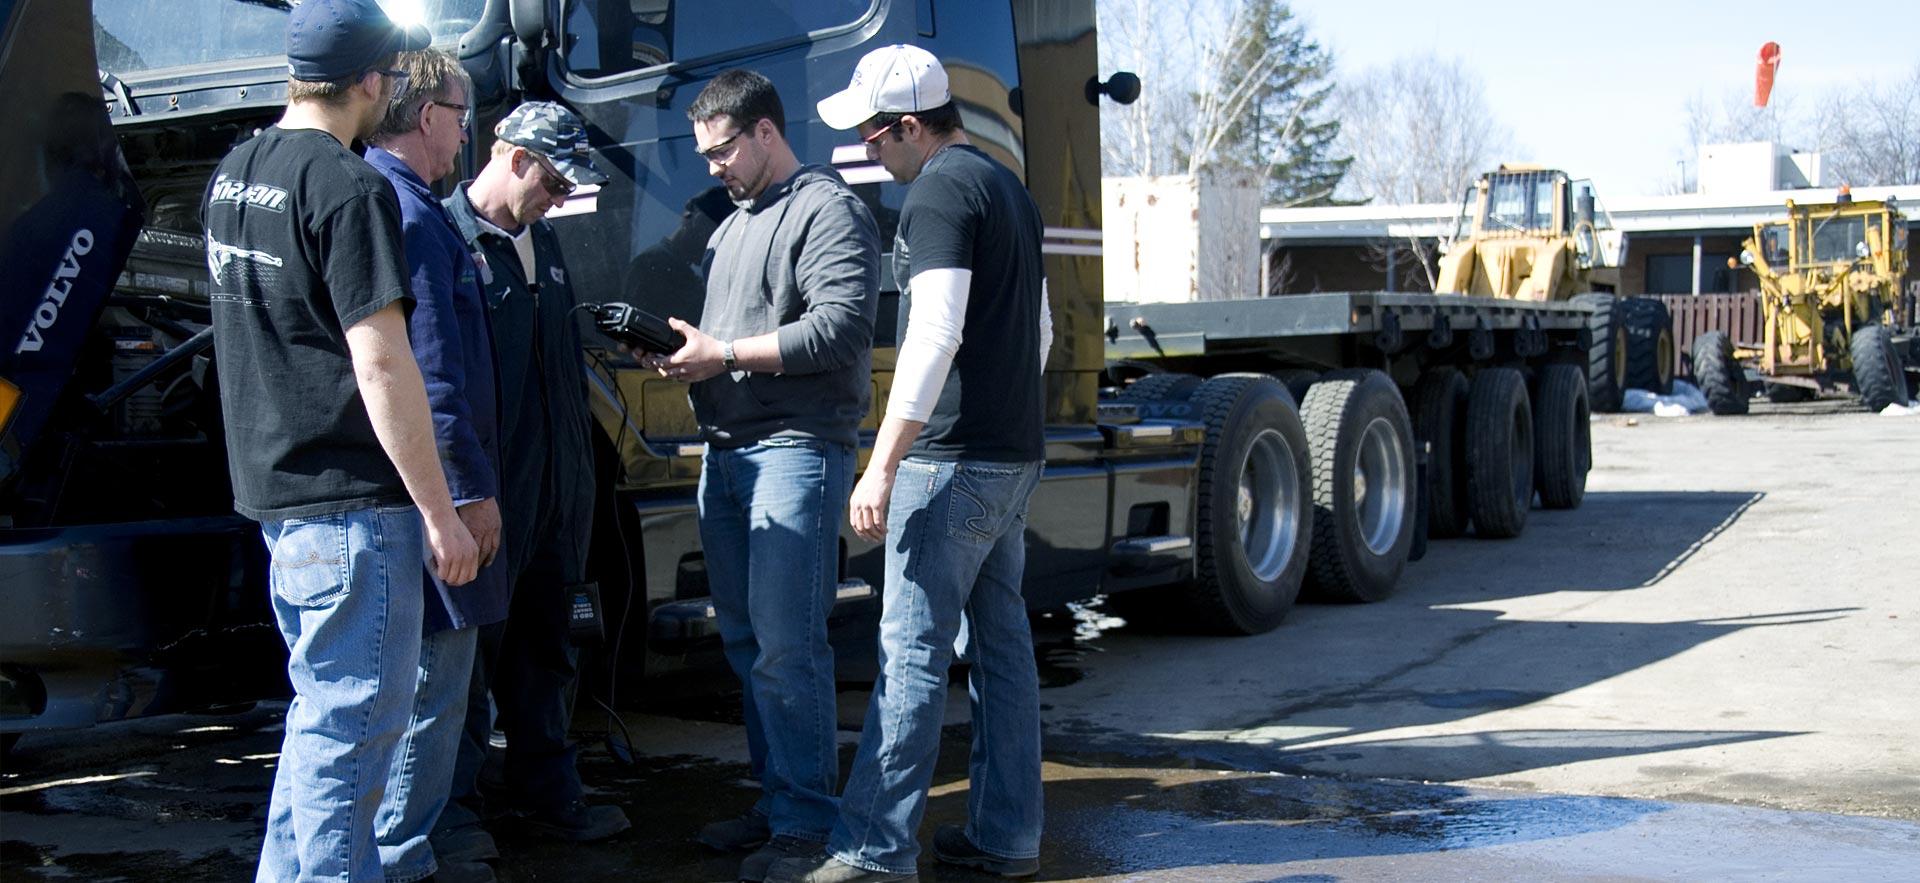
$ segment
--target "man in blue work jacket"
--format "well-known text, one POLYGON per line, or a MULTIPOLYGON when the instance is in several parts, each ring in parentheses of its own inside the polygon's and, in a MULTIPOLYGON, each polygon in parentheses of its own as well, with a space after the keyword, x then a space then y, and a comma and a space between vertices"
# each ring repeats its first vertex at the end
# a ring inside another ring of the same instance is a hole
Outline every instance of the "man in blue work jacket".
POLYGON ((554 230, 543 218, 578 187, 608 180, 588 160, 586 130, 576 114, 550 101, 520 105, 497 124, 488 164, 443 203, 477 258, 493 327, 503 404, 504 522, 502 550, 513 589, 507 623, 482 629, 465 736, 462 741, 450 806, 434 839, 440 854, 474 859, 498 854, 490 836, 482 827, 477 783, 492 727, 486 715, 489 688, 499 728, 506 736, 505 794, 488 795, 488 808, 508 808, 520 814, 516 830, 574 842, 602 839, 628 829, 629 821, 619 807, 587 805, 568 736, 577 655, 570 639, 570 595, 586 584, 595 490, 587 391, 573 290, 554 230))
POLYGON ((428 184, 451 173, 468 133, 470 86, 461 65, 449 55, 430 49, 400 54, 396 66, 407 73, 365 156, 368 162, 392 183, 400 199, 403 236, 415 306, 408 321, 412 348, 425 380, 436 443, 457 512, 478 542, 482 566, 474 582, 455 588, 430 580, 413 713, 375 820, 375 833, 386 881, 492 881, 492 868, 477 861, 436 860, 429 837, 448 798, 465 721, 480 627, 506 619, 510 588, 505 567, 494 564, 501 537, 497 388, 488 310, 468 246, 428 184))

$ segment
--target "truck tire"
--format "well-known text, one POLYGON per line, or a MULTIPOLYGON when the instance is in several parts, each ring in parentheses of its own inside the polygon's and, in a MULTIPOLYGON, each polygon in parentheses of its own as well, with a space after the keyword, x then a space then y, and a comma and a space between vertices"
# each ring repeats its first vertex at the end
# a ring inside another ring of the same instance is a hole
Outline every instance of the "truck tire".
POLYGON ((1671 315, 1663 301, 1650 297, 1632 297, 1620 302, 1628 340, 1625 376, 1627 388, 1643 389, 1659 395, 1671 395, 1675 358, 1671 315))
POLYGON ((1304 401, 1310 387, 1320 379, 1320 373, 1310 369, 1281 369, 1269 373, 1287 388, 1297 406, 1304 401))
POLYGON ((1628 335, 1619 306, 1619 301, 1614 295, 1591 293, 1576 296, 1571 302, 1591 306, 1593 310, 1588 319, 1589 340, 1587 358, 1587 379, 1590 405, 1594 410, 1605 413, 1620 411, 1627 386, 1628 335))
POLYGON ((1736 361, 1731 340, 1725 332, 1715 330, 1704 333, 1695 340, 1692 350, 1692 361, 1695 380, 1708 402, 1711 412, 1717 415, 1736 415, 1748 413, 1750 396, 1747 388, 1744 368, 1736 361))
POLYGON ((1533 421, 1525 382, 1518 370, 1510 368, 1487 368, 1477 372, 1470 387, 1467 426, 1467 454, 1469 493, 1469 510, 1476 536, 1487 538, 1511 538, 1522 534, 1534 492, 1533 467, 1533 421))
POLYGON ((1309 446, 1298 412, 1278 382, 1264 375, 1228 374, 1202 381, 1190 399, 1207 428, 1199 465, 1196 546, 1196 578, 1182 605, 1196 625, 1211 632, 1256 635, 1277 627, 1295 605, 1309 560, 1312 512, 1308 495, 1309 446))
POLYGON ((1534 450, 1535 486, 1544 509, 1575 509, 1581 504, 1592 459, 1590 415, 1585 376, 1575 364, 1555 363, 1546 365, 1540 373, 1535 401, 1534 450))
POLYGON ((1413 391, 1415 443, 1428 445, 1427 481, 1424 487, 1428 510, 1428 537, 1449 538, 1464 535, 1468 527, 1465 445, 1466 415, 1469 385, 1464 375, 1450 367, 1438 367, 1423 373, 1413 391))
POLYGON ((1892 404, 1906 405, 1910 400, 1910 393, 1900 358, 1894 347, 1889 330, 1884 326, 1872 323, 1855 329, 1849 345, 1855 391, 1869 410, 1878 413, 1892 404))
POLYGON ((1390 595, 1407 561, 1413 540, 1416 473, 1411 422, 1397 387, 1383 372, 1350 369, 1326 373, 1309 391, 1302 412, 1312 453, 1313 541, 1307 584, 1314 598, 1342 602, 1373 602, 1390 595))
POLYGON ((1201 384, 1201 378, 1190 374, 1168 372, 1151 374, 1141 377, 1122 389, 1116 401, 1135 404, 1139 416, 1147 418, 1198 419, 1198 412, 1187 400, 1201 384))

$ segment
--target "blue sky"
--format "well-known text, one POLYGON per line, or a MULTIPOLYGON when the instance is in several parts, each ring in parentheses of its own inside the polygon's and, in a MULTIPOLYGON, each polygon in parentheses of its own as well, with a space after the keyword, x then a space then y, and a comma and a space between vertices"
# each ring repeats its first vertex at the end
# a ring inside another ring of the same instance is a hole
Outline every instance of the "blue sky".
POLYGON ((1810 117, 1826 92, 1873 78, 1906 78, 1920 62, 1920 6, 1891 0, 1714 2, 1622 0, 1567 5, 1511 0, 1463 0, 1459 2, 1357 2, 1353 0, 1293 0, 1292 7, 1320 41, 1334 50, 1340 71, 1353 72, 1407 55, 1427 52, 1460 58, 1481 76, 1492 111, 1514 134, 1517 161, 1539 162, 1594 179, 1603 197, 1656 194, 1677 174, 1676 163, 1686 142, 1686 100, 1702 93, 1717 107, 1729 89, 1751 96, 1757 52, 1770 39, 1783 49, 1772 98, 1810 117))

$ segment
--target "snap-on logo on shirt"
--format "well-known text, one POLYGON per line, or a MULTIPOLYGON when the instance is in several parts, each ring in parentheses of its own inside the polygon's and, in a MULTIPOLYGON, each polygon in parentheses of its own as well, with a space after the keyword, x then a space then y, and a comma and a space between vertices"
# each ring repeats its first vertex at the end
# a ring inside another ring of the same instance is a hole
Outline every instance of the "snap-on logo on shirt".
POLYGON ((285 211, 288 195, 284 189, 264 184, 251 184, 222 176, 213 183, 209 203, 214 204, 228 203, 260 208, 278 213, 285 211))

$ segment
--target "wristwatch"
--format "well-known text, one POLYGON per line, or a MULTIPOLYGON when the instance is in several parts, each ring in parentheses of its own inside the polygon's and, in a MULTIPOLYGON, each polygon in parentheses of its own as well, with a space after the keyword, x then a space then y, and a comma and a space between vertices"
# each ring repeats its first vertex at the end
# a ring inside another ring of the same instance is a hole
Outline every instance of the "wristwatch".
POLYGON ((731 372, 736 370, 736 360, 735 353, 732 341, 726 341, 722 343, 722 355, 723 365, 726 371, 731 372))

